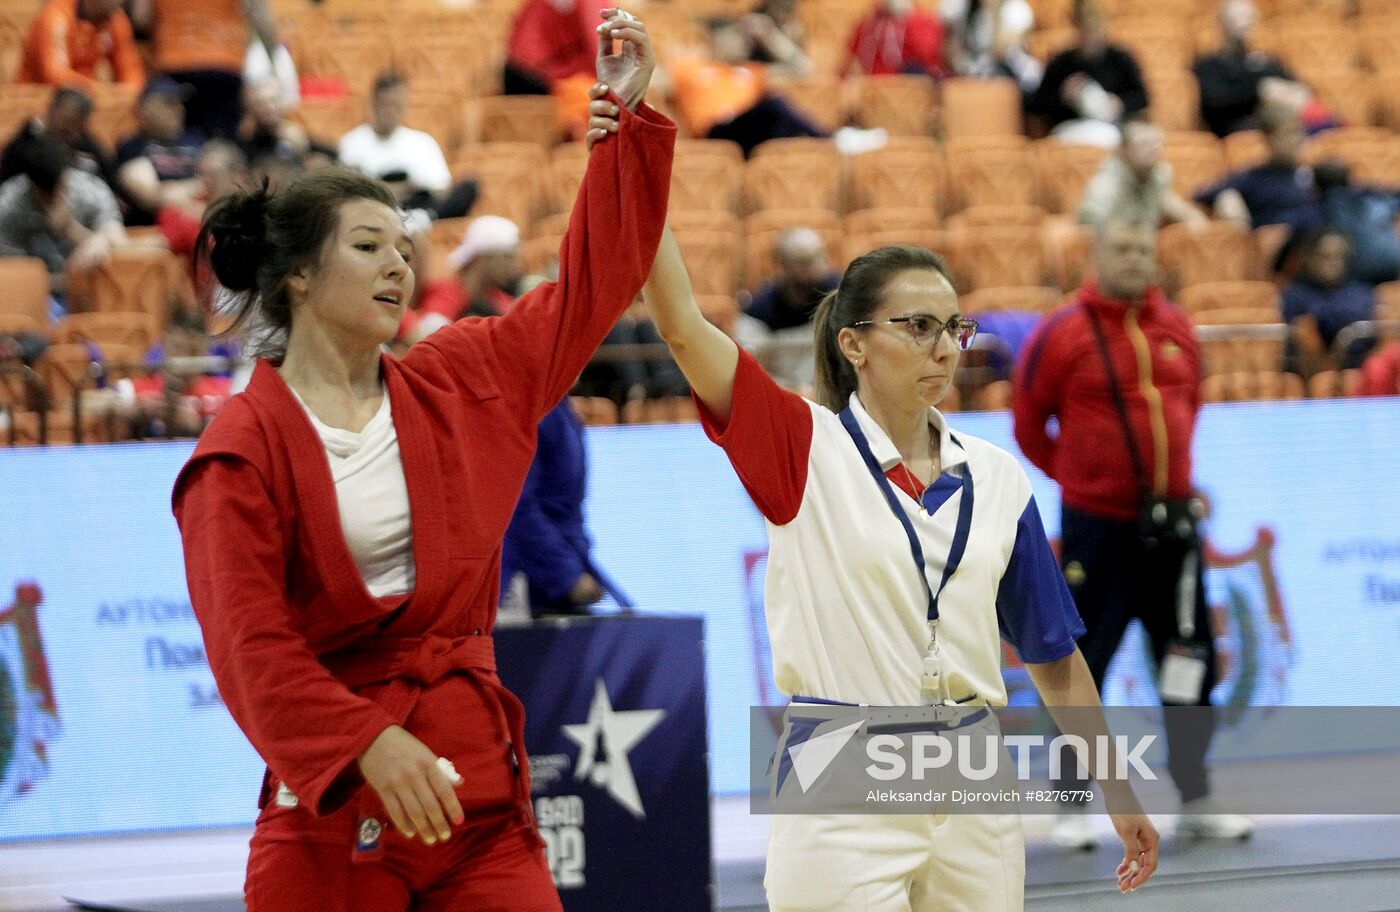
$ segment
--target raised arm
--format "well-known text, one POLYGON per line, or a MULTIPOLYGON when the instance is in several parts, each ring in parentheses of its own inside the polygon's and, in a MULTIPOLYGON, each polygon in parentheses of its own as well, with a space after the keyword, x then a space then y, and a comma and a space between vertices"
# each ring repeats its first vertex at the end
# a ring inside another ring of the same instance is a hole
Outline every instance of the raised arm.
POLYGON ((737 344, 703 316, 696 302, 679 249, 668 226, 663 233, 651 271, 643 288, 643 294, 654 323, 696 396, 722 424, 727 424, 732 410, 734 382, 739 356, 737 344))
POLYGON ((471 374, 487 370, 501 380, 502 395, 520 399, 521 419, 532 427, 567 393, 602 340, 639 291, 650 268, 665 220, 676 126, 642 101, 654 64, 649 38, 642 23, 614 9, 600 28, 599 76, 611 89, 606 102, 617 109, 617 133, 592 151, 560 251, 558 281, 542 284, 519 301, 504 318, 461 321, 430 336, 411 351, 406 363, 438 353, 471 386, 471 374), (612 54, 613 41, 622 41, 622 53, 612 54))

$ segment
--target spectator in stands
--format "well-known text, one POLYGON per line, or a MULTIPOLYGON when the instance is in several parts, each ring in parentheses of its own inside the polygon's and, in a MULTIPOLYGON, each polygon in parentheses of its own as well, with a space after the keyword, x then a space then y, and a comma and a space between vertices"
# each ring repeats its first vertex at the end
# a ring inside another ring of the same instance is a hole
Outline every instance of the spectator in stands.
POLYGON ((1308 233, 1300 243, 1302 268, 1294 281, 1285 288, 1282 295, 1283 317, 1293 328, 1285 356, 1285 369, 1308 376, 1318 370, 1359 367, 1374 346, 1374 339, 1359 339, 1349 345, 1337 364, 1333 356, 1333 346, 1342 330, 1355 323, 1375 319, 1375 297, 1371 286, 1349 278, 1350 243, 1345 233, 1334 227, 1324 227, 1308 233))
POLYGON ((155 76, 147 83, 137 102, 138 133, 119 144, 117 151, 118 188, 129 205, 128 224, 143 225, 154 224, 155 215, 165 205, 186 205, 199 189, 198 162, 206 138, 204 134, 186 126, 183 103, 192 89, 165 76, 155 76))
POLYGON ((236 135, 236 140, 251 166, 258 167, 265 158, 299 165, 311 149, 311 140, 301 126, 287 119, 282 87, 274 77, 248 83, 244 90, 244 115, 236 135))
POLYGON ((136 87, 144 81, 143 65, 135 43, 131 24, 122 10, 121 0, 49 0, 30 23, 16 82, 76 87, 91 91, 97 84, 97 64, 104 60, 109 64, 113 78, 119 83, 136 87))
POLYGON ((806 32, 797 17, 795 0, 763 0, 752 12, 742 17, 741 24, 751 42, 749 60, 767 66, 770 72, 798 76, 812 72, 812 64, 805 51, 806 32))
POLYGON ((441 148, 430 134, 404 126, 404 119, 408 102, 408 87, 401 75, 386 73, 376 77, 372 90, 370 122, 353 129, 339 140, 338 157, 341 163, 387 183, 403 207, 435 212, 452 185, 450 172, 441 148))
POLYGON ((226 140, 213 139, 203 147, 197 166, 199 189, 186 198, 162 207, 157 214, 156 221, 171 251, 187 259, 192 257, 201 222, 208 205, 219 198, 235 191, 247 176, 248 166, 247 158, 238 146, 226 140))
POLYGON ((1028 104, 1028 112, 1044 121, 1046 127, 1065 142, 1112 146, 1118 142, 1118 133, 1111 127, 1148 107, 1148 93, 1136 60, 1129 51, 1109 42, 1106 13, 1097 0, 1074 0, 1073 16, 1078 38, 1075 46, 1054 56, 1047 65, 1044 77, 1028 104))
MULTIPOLYGON (((689 395, 689 385, 668 353, 658 358, 632 357, 618 360, 596 359, 584 368, 576 388, 576 395, 605 397, 614 400, 621 408, 627 401, 689 395)), ((601 351, 624 346, 655 345, 664 344, 640 296, 618 321, 605 339, 601 351)))
MULTIPOLYGON (((1349 167, 1343 162, 1330 159, 1319 162, 1312 170, 1325 223, 1345 233, 1350 245, 1349 274, 1352 279, 1372 285, 1395 280, 1400 273, 1400 236, 1395 228, 1400 215, 1400 196, 1394 189, 1351 184, 1349 167)), ((1285 260, 1295 243, 1291 237, 1280 254, 1285 260)))
POLYGON ((1388 343, 1373 354, 1362 365, 1356 394, 1362 396, 1400 396, 1400 341, 1393 341, 1388 343))
POLYGON ((460 244, 449 256, 448 262, 455 274, 453 279, 427 281, 416 312, 406 312, 400 336, 412 343, 459 319, 469 316, 497 316, 508 312, 521 291, 523 270, 520 258, 520 230, 512 221, 499 216, 485 215, 471 221, 460 244))
POLYGON ((849 41, 846 61, 842 70, 843 74, 878 75, 901 74, 921 74, 939 77, 946 75, 949 69, 944 57, 944 24, 932 13, 916 8, 911 0, 877 0, 870 13, 855 26, 849 41))
POLYGON ((1026 51, 1022 40, 1034 25, 1034 13, 1027 0, 941 0, 940 11, 947 33, 944 49, 952 71, 958 75, 988 78, 1007 77, 1015 79, 1027 99, 1037 89, 1044 73, 1043 65, 1026 51))
POLYGON ((181 83, 191 86, 194 90, 187 100, 187 120, 191 127, 209 136, 233 137, 242 118, 242 76, 251 31, 263 45, 268 57, 276 59, 280 45, 275 20, 267 0, 133 0, 132 11, 136 25, 152 33, 156 68, 181 83))
POLYGON ((1321 209, 1311 170, 1302 164, 1300 156, 1306 133, 1298 114, 1291 109, 1278 106, 1266 106, 1259 117, 1269 143, 1270 157, 1265 163, 1228 176, 1221 182, 1198 193, 1194 201, 1213 209, 1216 217, 1245 223, 1254 228, 1274 224, 1288 224, 1299 230, 1314 227, 1321 222, 1321 209))
POLYGON ((823 239, 817 232, 809 228, 794 228, 779 235, 772 250, 780 274, 764 283, 754 294, 751 301, 745 308, 745 313, 773 331, 809 326, 813 311, 821 298, 837 287, 840 275, 831 268, 823 239))
MULTIPOLYGON (((1200 405, 1200 355, 1189 318, 1155 288, 1155 227, 1110 220, 1097 233, 1094 257, 1097 279, 1083 286, 1077 300, 1045 320, 1024 351, 1017 369, 1013 407, 1015 436, 1025 456, 1062 487, 1061 557, 1064 575, 1087 630, 1078 643, 1099 690, 1130 621, 1139 620, 1159 664, 1170 647, 1192 651, 1191 682, 1162 697, 1175 703, 1202 707, 1193 717, 1169 716, 1165 722, 1170 771, 1183 803, 1177 834, 1239 839, 1253 830, 1247 818, 1212 813, 1206 755, 1213 729, 1210 695, 1216 681, 1215 651, 1192 509, 1191 439, 1200 405), (1193 623, 1179 620, 1178 592, 1191 599, 1193 623), (1057 435, 1047 425, 1053 417, 1059 422, 1057 435)), ((1051 838, 1064 847, 1091 848, 1098 838, 1077 804, 1064 804, 1051 838)), ((1069 774, 1056 787, 1070 792, 1088 787, 1069 774)))
POLYGON ((1198 59, 1192 67, 1199 86, 1201 115, 1210 130, 1220 136, 1258 126, 1257 115, 1263 97, 1278 94, 1284 87, 1278 84, 1292 81, 1293 77, 1280 61, 1251 47, 1250 36, 1258 14, 1251 0, 1227 0, 1220 4, 1218 13, 1224 44, 1216 53, 1198 59))
POLYGON ((798 137, 820 137, 826 134, 793 109, 781 98, 767 93, 765 72, 762 67, 749 61, 753 46, 741 23, 731 20, 714 20, 709 23, 710 52, 707 59, 681 59, 672 64, 670 74, 675 105, 693 136, 732 141, 740 145, 747 156, 758 145, 770 139, 798 137))
POLYGON ((611 0, 525 0, 512 25, 503 79, 504 94, 534 95, 549 94, 557 81, 579 76, 589 76, 593 73, 599 40, 596 27, 601 20, 601 12, 611 6, 611 0))
POLYGON ((0 186, 0 256, 31 256, 43 259, 49 269, 52 295, 61 301, 67 294, 67 269, 85 273, 106 261, 113 246, 122 243, 125 237, 117 201, 110 188, 97 176, 68 166, 66 147, 48 135, 31 137, 20 154, 20 173, 0 186))
POLYGON ((61 88, 55 91, 45 115, 41 118, 33 118, 21 129, 0 154, 0 183, 19 173, 19 154, 28 140, 38 135, 48 135, 63 145, 67 150, 71 167, 99 176, 110 185, 115 185, 115 167, 111 154, 89 131, 88 125, 93 107, 91 99, 78 88, 61 88))
POLYGON ((583 425, 568 396, 563 399, 539 423, 535 456, 504 538, 500 581, 503 601, 513 589, 522 590, 532 618, 588 615, 588 608, 609 594, 625 609, 633 604, 599 568, 591 555, 592 543, 584 524, 583 506, 586 494, 587 462, 583 425))
POLYGON ((1174 189, 1171 166, 1163 160, 1163 132, 1160 127, 1140 119, 1131 119, 1123 124, 1121 145, 1118 154, 1106 156, 1085 189, 1078 212, 1078 222, 1097 228, 1111 218, 1156 226, 1166 222, 1202 223, 1207 219, 1200 210, 1179 196, 1174 189))

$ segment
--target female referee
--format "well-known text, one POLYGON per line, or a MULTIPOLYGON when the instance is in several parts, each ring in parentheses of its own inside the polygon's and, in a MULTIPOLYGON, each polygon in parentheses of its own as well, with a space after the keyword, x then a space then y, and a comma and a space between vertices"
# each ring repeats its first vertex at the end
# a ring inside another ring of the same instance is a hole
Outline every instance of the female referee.
MULTIPOLYGON (((767 522, 770 542, 765 600, 777 685, 795 699, 899 707, 948 702, 995 707, 1005 705, 999 634, 1016 647, 1047 707, 1098 707, 1100 699, 1074 639, 1084 631, 1045 537, 1027 477, 1012 456, 982 440, 952 431, 936 408, 977 325, 957 312, 957 299, 940 258, 924 249, 884 247, 855 260, 815 314, 818 400, 814 403, 779 388, 753 358, 700 315, 678 249, 667 230, 643 291, 656 325, 692 386, 706 432, 725 452, 767 522)), ((773 818, 765 883, 773 910, 1010 912, 1023 907, 1024 851, 1019 815, 887 815, 778 815, 773 818)), ((1138 889, 1156 869, 1159 836, 1125 785, 1116 788, 1110 805, 1132 810, 1112 817, 1125 849, 1117 880, 1123 892, 1138 889)), ((605 100, 592 103, 589 140, 605 142, 612 127, 605 100)))
POLYGON ((655 63, 645 27, 629 14, 611 9, 600 27, 599 74, 612 88, 606 103, 619 120, 615 140, 592 154, 560 253, 560 278, 529 293, 505 317, 463 320, 442 329, 398 360, 380 351, 395 333, 415 283, 401 214, 383 184, 339 169, 306 176, 283 191, 238 193, 217 203, 205 219, 200 245, 221 284, 280 332, 278 351, 258 363, 248 389, 225 405, 178 478, 173 497, 184 545, 189 588, 219 690, 238 724, 268 764, 244 889, 250 912, 463 912, 480 909, 556 912, 560 907, 531 812, 521 704, 498 682, 492 645, 503 535, 532 460, 539 420, 566 394, 587 360, 642 284, 664 225, 675 130, 641 101, 655 63))

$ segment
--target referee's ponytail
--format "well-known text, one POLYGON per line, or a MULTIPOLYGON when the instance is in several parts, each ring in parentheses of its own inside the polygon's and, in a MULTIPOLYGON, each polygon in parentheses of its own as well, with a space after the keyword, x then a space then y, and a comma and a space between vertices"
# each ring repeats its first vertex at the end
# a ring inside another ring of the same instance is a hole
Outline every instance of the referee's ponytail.
POLYGON ((941 256, 925 248, 906 246, 885 246, 871 251, 853 261, 847 268, 836 290, 826 295, 819 303, 813 315, 815 361, 815 395, 818 402, 835 412, 844 408, 858 384, 854 367, 841 351, 839 337, 841 330, 868 318, 881 306, 884 287, 896 274, 911 269, 935 271, 952 281, 950 271, 941 256))

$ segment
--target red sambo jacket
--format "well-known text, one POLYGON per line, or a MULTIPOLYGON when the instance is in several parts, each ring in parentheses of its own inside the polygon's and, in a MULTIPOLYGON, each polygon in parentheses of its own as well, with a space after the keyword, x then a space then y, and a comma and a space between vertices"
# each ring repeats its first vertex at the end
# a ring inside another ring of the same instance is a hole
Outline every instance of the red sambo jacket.
POLYGON ((173 503, 183 540, 189 588, 219 690, 231 713, 276 777, 318 815, 342 808, 364 785, 355 760, 388 725, 404 724, 417 735, 435 732, 427 746, 453 761, 466 784, 458 790, 465 805, 527 799, 520 704, 498 683, 491 638, 498 597, 502 539, 534 454, 537 424, 569 390, 591 354, 636 295, 650 270, 666 215, 675 127, 644 105, 635 115, 623 110, 618 132, 593 150, 561 251, 560 279, 528 293, 506 316, 458 321, 418 344, 401 360, 384 355, 382 369, 400 447, 411 508, 416 587, 410 595, 376 600, 367 590, 341 531, 334 486, 320 439, 273 365, 260 361, 247 391, 232 398, 205 433, 174 485, 173 503))
POLYGON ((1143 492, 1132 461, 1102 355, 1088 315, 1095 314, 1105 338, 1149 491, 1159 496, 1186 497, 1191 489, 1191 443, 1200 400, 1201 355, 1188 316, 1153 287, 1136 303, 1106 298, 1091 281, 1082 288, 1076 300, 1046 317, 1025 346, 1016 369, 1013 407, 1015 439, 1029 460, 1062 486, 1063 503, 1073 508, 1114 519, 1133 519, 1139 512, 1143 492), (1052 416, 1058 419, 1059 436, 1050 436, 1046 424, 1052 416))

